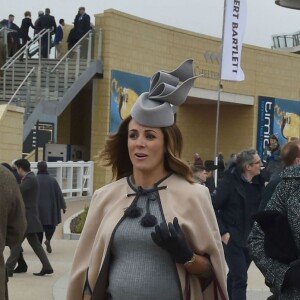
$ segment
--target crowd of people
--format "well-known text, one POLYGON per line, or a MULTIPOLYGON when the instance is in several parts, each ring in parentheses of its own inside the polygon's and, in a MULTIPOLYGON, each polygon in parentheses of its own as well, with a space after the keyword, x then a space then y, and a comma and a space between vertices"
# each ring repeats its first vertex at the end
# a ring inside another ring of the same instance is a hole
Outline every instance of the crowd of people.
MULTIPOLYGON (((300 261, 299 257, 300 249, 299 227, 300 171, 300 139, 295 138, 281 147, 277 134, 271 134, 261 159, 255 149, 249 149, 243 150, 237 154, 232 153, 225 164, 223 154, 218 154, 218 162, 213 168, 222 174, 217 174, 217 187, 211 191, 212 203, 216 214, 228 269, 227 280, 227 288, 229 299, 238 300, 246 299, 247 282, 248 278, 247 272, 252 260, 261 271, 272 294, 268 299, 298 299, 300 295, 299 277, 300 273, 300 261), (290 254, 293 248, 293 256, 290 254)), ((207 186, 208 169, 198 153, 195 153, 192 169, 196 182, 207 186)))
POLYGON ((1 273, 0 280, 1 281, 0 294, 0 299, 8 299, 7 282, 9 277, 13 277, 13 273, 27 273, 28 266, 23 255, 22 243, 26 239, 43 266, 40 271, 32 274, 36 276, 43 276, 54 272, 46 252, 52 253, 52 248, 50 242, 57 226, 61 221, 61 211, 66 212, 66 204, 61 190, 56 180, 50 176, 47 170, 47 164, 44 160, 37 164, 38 171, 36 176, 31 170, 29 161, 25 159, 14 160, 11 165, 7 163, 2 163, 0 170, 1 202, 2 200, 1 213, 1 233, 0 242, 2 254, 5 246, 10 247, 10 254, 5 263, 2 255, 0 266, 1 273), (45 241, 46 251, 42 246, 43 236, 45 232, 45 241))
MULTIPOLYGON (((64 36, 64 28, 65 22, 63 18, 59 19, 59 23, 57 24, 54 16, 52 16, 49 8, 47 8, 43 11, 39 11, 37 19, 33 23, 31 12, 25 10, 24 17, 21 21, 21 25, 19 27, 15 22, 15 16, 11 13, 7 19, 3 19, 0 23, 0 27, 7 27, 7 56, 11 57, 18 52, 18 50, 26 45, 32 39, 29 33, 31 27, 35 36, 45 29, 49 30, 50 40, 48 34, 44 34, 41 38, 40 44, 41 50, 41 57, 45 59, 49 57, 51 47, 55 46, 57 59, 61 59, 64 54, 64 49, 62 45, 62 41, 64 36)), ((74 25, 69 34, 67 40, 69 51, 91 28, 90 16, 85 11, 85 7, 80 7, 74 19, 74 25)), ((28 57, 34 56, 39 51, 38 47, 27 53, 28 57)), ((19 59, 23 61, 23 54, 19 59)), ((3 33, 0 37, 3 40, 3 33)), ((1 59, 1 66, 3 63, 1 59)))

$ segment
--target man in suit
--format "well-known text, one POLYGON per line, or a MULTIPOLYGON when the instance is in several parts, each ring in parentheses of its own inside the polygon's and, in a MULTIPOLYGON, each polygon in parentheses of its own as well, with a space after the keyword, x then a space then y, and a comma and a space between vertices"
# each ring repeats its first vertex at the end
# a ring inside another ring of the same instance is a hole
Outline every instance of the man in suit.
POLYGON ((91 28, 90 23, 90 17, 85 11, 85 7, 80 7, 77 15, 75 18, 74 22, 74 26, 77 36, 78 40, 84 36, 90 29, 91 28))
POLYGON ((7 20, 5 20, 5 19, 1 21, 1 24, 9 29, 11 31, 8 31, 7 36, 7 46, 8 56, 11 57, 19 50, 20 46, 20 40, 19 33, 20 29, 14 22, 14 15, 10 14, 7 20))
POLYGON ((59 21, 59 25, 57 27, 54 40, 54 44, 57 52, 56 54, 56 58, 60 60, 63 56, 64 55, 63 50, 62 41, 64 33, 63 32, 63 28, 65 24, 64 21, 64 19, 60 19, 59 21))
MULTIPOLYGON (((28 160, 24 159, 20 159, 15 161, 15 165, 19 174, 22 178, 20 188, 26 210, 27 227, 25 237, 37 256, 40 260, 42 264, 42 268, 40 272, 32 274, 38 276, 42 276, 53 273, 53 269, 41 244, 36 233, 44 231, 40 221, 38 213, 38 182, 35 175, 30 169, 30 164, 28 160)), ((11 252, 9 257, 6 262, 7 271, 9 276, 11 276, 15 273, 27 272, 27 264, 23 261, 23 266, 18 265, 18 269, 14 269, 22 251, 21 242, 11 248, 11 252)))
MULTIPOLYGON (((80 7, 78 13, 75 18, 74 23, 75 32, 76 36, 76 41, 79 41, 91 28, 90 20, 90 16, 85 12, 85 7, 80 7)), ((84 39, 81 43, 81 53, 80 57, 82 58, 86 58, 87 56, 88 47, 88 43, 87 39, 84 39)))
MULTIPOLYGON (((51 31, 50 35, 55 34, 56 30, 57 27, 56 22, 54 17, 50 15, 50 9, 48 8, 45 9, 45 14, 40 17, 39 20, 42 29, 50 29, 51 31)), ((41 39, 41 54, 43 58, 48 58, 49 54, 48 50, 49 38, 48 34, 45 34, 41 39)), ((49 50, 50 52, 51 44, 51 36, 50 38, 50 44, 49 50)))
POLYGON ((1 249, 0 270, 0 299, 8 299, 7 284, 7 275, 5 270, 5 266, 4 262, 3 253, 5 246, 13 247, 15 244, 19 243, 23 240, 26 228, 25 208, 19 188, 14 176, 8 169, 1 165, 0 168, 0 183, 1 197, 0 204, 1 202, 0 219, 0 245, 1 249))

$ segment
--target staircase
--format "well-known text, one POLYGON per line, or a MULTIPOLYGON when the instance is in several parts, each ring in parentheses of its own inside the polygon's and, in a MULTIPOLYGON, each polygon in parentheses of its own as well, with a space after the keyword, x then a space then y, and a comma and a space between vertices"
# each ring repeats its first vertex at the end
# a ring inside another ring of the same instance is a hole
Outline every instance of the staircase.
MULTIPOLYGON (((0 104, 7 103, 25 108, 24 121, 24 130, 23 139, 24 141, 36 123, 45 115, 59 116, 91 78, 98 74, 102 74, 102 64, 99 56, 95 59, 91 59, 90 55, 83 56, 80 52, 80 40, 65 56, 63 60, 59 61, 55 59, 42 59, 34 58, 28 59, 26 58, 22 61, 15 59, 13 65, 5 70, 3 75, 0 79, 0 104)), ((86 53, 91 54, 90 47, 86 53)), ((89 43, 89 48, 92 44, 93 43, 89 43)), ((90 38, 92 34, 88 33, 90 38)))

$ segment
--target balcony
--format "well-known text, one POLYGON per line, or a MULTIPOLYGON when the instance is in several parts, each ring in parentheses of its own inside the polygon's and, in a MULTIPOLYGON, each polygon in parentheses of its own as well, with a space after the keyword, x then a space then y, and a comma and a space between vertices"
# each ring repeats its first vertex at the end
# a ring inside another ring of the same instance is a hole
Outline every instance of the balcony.
MULTIPOLYGON (((290 34, 286 34, 274 35, 272 36, 273 44, 272 49, 274 49, 290 53, 300 53, 300 31, 290 34)), ((299 4, 300 6, 300 1, 299 4)))

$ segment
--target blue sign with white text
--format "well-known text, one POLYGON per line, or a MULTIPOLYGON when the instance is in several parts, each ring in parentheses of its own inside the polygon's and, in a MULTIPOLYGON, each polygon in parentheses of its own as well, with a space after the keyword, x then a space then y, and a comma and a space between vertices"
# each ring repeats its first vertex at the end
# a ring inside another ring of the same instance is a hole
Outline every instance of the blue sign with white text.
POLYGON ((287 100, 268 97, 259 97, 258 117, 257 138, 257 151, 262 158, 263 152, 265 147, 268 143, 269 136, 272 134, 276 134, 278 136, 279 144, 282 146, 288 142, 293 138, 300 138, 300 101, 287 100))

